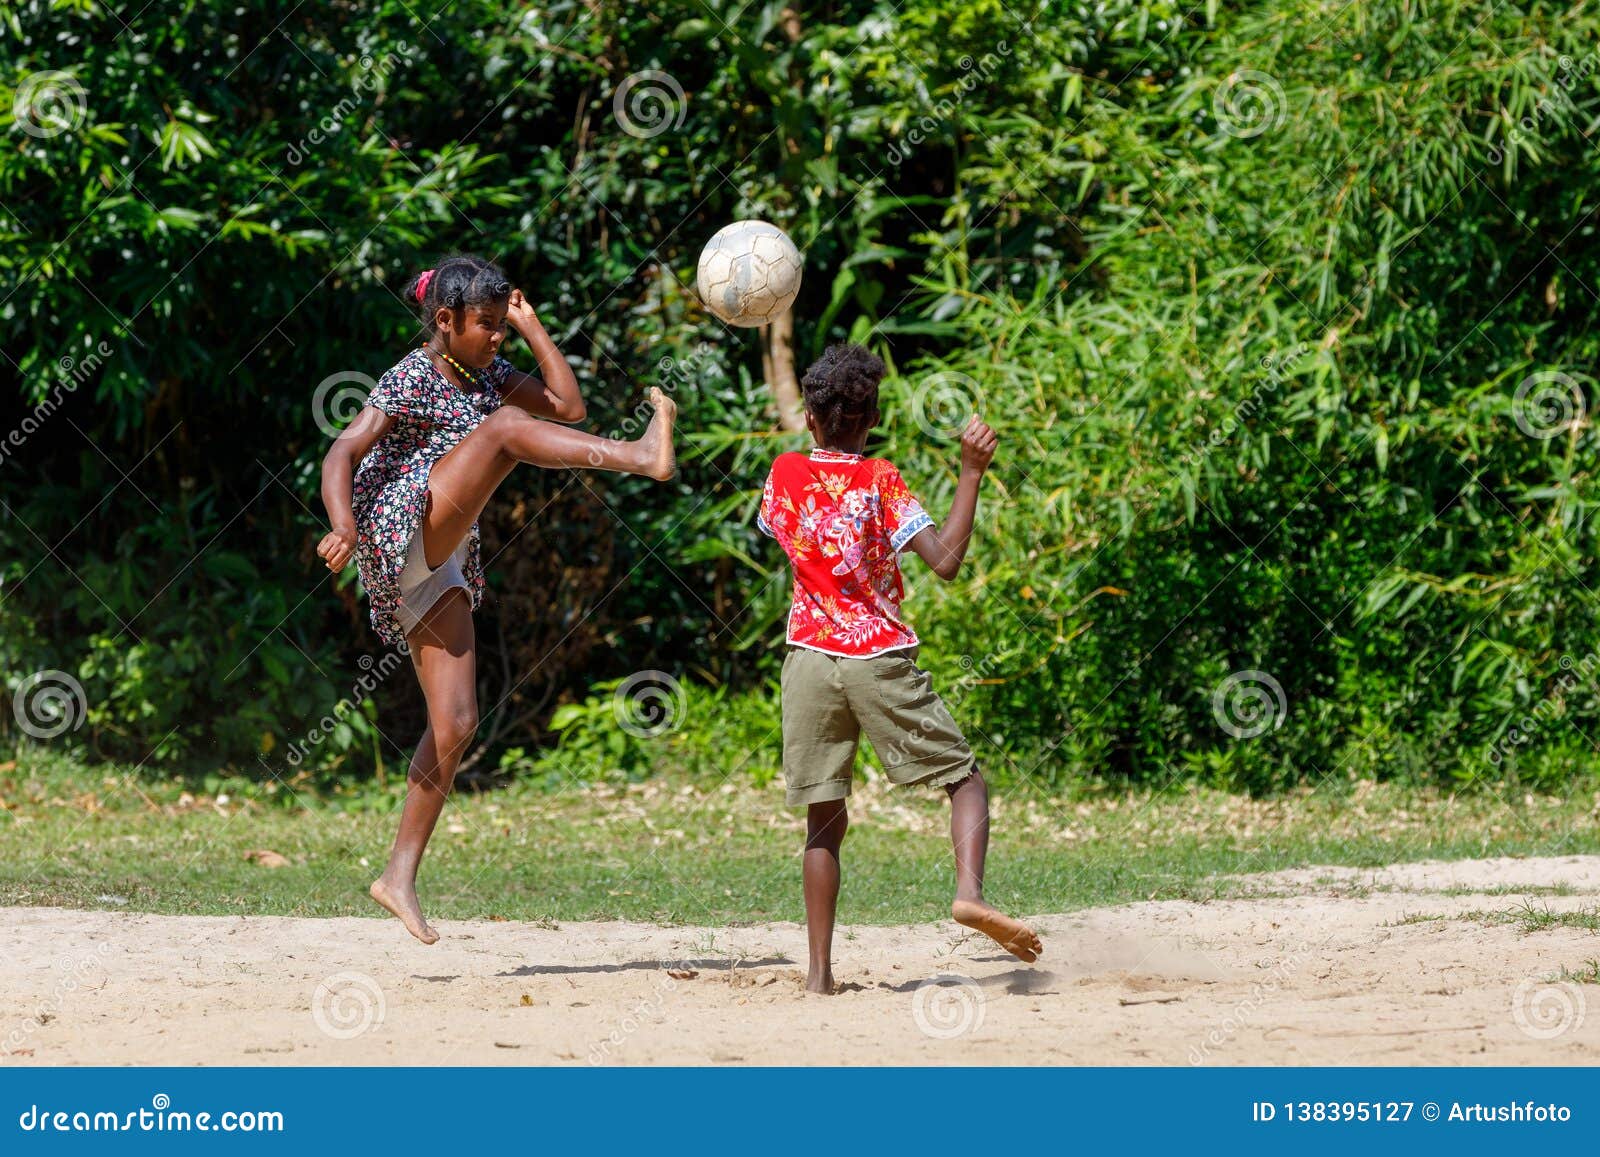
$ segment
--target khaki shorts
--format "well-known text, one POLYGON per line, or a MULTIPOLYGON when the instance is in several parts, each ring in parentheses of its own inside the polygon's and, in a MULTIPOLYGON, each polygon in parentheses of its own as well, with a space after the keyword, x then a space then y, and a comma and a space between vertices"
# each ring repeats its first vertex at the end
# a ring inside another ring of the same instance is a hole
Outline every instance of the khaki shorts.
POLYGON ((895 651, 868 658, 845 658, 791 645, 783 665, 781 689, 786 803, 799 807, 848 797, 860 734, 864 730, 893 784, 943 787, 962 781, 975 769, 975 757, 956 723, 932 686, 930 675, 915 664, 916 648, 895 651))

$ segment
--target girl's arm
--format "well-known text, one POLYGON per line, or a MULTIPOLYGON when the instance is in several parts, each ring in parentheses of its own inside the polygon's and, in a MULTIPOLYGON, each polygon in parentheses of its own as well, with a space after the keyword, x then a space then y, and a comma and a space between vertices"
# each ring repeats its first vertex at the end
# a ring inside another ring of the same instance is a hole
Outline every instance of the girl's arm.
POLYGON ((519 407, 538 417, 569 423, 581 422, 586 416, 586 407, 574 374, 520 290, 515 288, 511 294, 505 319, 527 342, 539 366, 540 377, 519 373, 511 374, 500 391, 505 402, 519 407))
POLYGON ((352 507, 353 474, 356 467, 377 441, 387 433, 395 421, 394 417, 372 406, 365 406, 332 444, 322 463, 321 495, 329 517, 331 529, 318 546, 317 553, 334 573, 341 572, 355 554, 357 534, 352 507))
POLYGON ((992 460, 997 444, 997 437, 991 428, 974 416, 962 436, 962 468, 949 516, 941 527, 922 530, 907 545, 923 559, 942 580, 949 581, 955 578, 963 562, 973 526, 981 481, 992 460))

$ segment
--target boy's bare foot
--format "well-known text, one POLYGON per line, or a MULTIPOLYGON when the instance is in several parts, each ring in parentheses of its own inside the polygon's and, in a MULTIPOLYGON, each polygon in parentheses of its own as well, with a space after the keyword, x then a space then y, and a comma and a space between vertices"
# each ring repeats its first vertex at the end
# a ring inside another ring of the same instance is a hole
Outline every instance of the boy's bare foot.
POLYGON ((984 902, 957 899, 952 905, 952 915, 957 923, 981 932, 993 939, 1004 949, 1026 962, 1035 962, 1043 950, 1041 940, 1028 926, 997 911, 984 902))
POLYGON ((806 991, 813 994, 832 995, 838 990, 830 969, 819 974, 815 970, 807 974, 806 991))
POLYGON ((369 893, 375 901, 401 920, 407 930, 423 944, 433 944, 440 938, 423 916, 413 888, 390 885, 381 876, 369 887, 369 893))
POLYGON ((645 457, 645 464, 640 473, 660 481, 671 479, 675 471, 675 453, 673 443, 673 431, 677 409, 676 402, 657 387, 651 387, 648 397, 655 411, 650 423, 638 444, 645 457))

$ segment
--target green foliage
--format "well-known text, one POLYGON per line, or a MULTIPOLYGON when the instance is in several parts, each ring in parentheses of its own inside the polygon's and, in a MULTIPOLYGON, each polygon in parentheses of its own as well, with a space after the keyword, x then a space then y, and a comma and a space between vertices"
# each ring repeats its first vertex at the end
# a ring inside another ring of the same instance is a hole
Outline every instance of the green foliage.
MULTIPOLYGON (((771 776, 785 567, 751 523, 766 464, 782 448, 754 341, 707 318, 689 287, 699 244, 728 218, 763 215, 789 228, 808 257, 796 328, 801 361, 835 339, 866 340, 891 363, 880 444, 938 516, 954 488, 955 448, 934 396, 976 403, 1003 438, 966 571, 946 587, 910 563, 911 615, 939 684, 997 775, 1058 784, 1090 776, 1266 789, 1367 776, 1520 787, 1589 776, 1597 722, 1592 454, 1597 158, 1587 139, 1600 99, 1600 16, 1585 5, 1396 0, 1208 6, 855 0, 822 8, 716 0, 520 9, 468 0, 429 24, 398 0, 296 10, 258 0, 198 1, 120 27, 138 5, 32 0, 5 12, 4 86, 66 71, 84 98, 73 129, 43 138, 0 122, 0 324, 18 419, 58 399, 6 458, 0 646, 9 688, 45 666, 77 673, 89 725, 56 741, 152 762, 204 759, 259 774, 347 695, 356 658, 375 652, 352 571, 330 588, 310 552, 321 531, 315 387, 335 372, 381 373, 414 336, 396 286, 443 250, 480 249, 506 262, 575 366, 599 432, 619 430, 648 383, 673 387, 684 413, 683 477, 666 487, 584 476, 585 493, 618 520, 608 541, 540 525, 545 561, 518 553, 568 478, 519 478, 492 515, 509 554, 491 565, 480 700, 513 719, 492 756, 525 774, 638 777, 661 765, 771 776), (648 666, 683 679, 692 707, 679 730, 654 741, 616 733, 607 688, 648 666), (500 610, 511 563, 545 566, 556 641, 581 627, 595 638, 578 663, 500 610), (1230 733, 1214 704, 1244 671, 1280 686, 1283 708, 1251 739, 1230 733), (663 133, 625 131, 629 77, 664 72, 682 89, 663 133), (579 555, 594 589, 563 603, 579 555)), ((416 695, 403 668, 307 758, 338 775, 401 759, 417 732, 416 695)))
POLYGON ((777 688, 774 682, 755 694, 730 694, 727 688, 680 684, 681 698, 669 708, 648 716, 629 715, 616 697, 627 692, 622 679, 598 684, 589 696, 556 709, 549 723, 557 741, 545 750, 531 754, 518 747, 504 753, 500 769, 549 789, 601 782, 636 782, 657 775, 731 780, 741 785, 768 786, 777 778, 781 761, 781 724, 775 709, 777 688))

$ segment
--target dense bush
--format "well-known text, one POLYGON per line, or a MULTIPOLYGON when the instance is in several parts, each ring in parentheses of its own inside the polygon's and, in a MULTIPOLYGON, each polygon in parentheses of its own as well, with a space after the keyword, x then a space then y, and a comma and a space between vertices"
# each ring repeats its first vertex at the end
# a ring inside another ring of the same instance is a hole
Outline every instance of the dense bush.
POLYGON ((337 703, 347 703, 305 759, 338 774, 401 758, 417 727, 407 671, 352 689, 377 654, 352 572, 331 587, 310 553, 319 534, 317 385, 338 372, 380 373, 414 336, 394 287, 440 250, 469 247, 501 258, 537 304, 591 395, 592 429, 618 430, 647 383, 672 384, 684 408, 684 472, 671 487, 522 471, 485 519, 492 598, 479 618, 487 754, 523 774, 639 776, 661 766, 767 775, 786 574, 752 524, 753 497, 771 457, 798 437, 779 433, 753 336, 711 323, 688 289, 699 244, 726 219, 762 215, 789 228, 808 256, 796 325, 800 360, 844 336, 869 342, 891 362, 881 443, 938 515, 954 487, 953 421, 976 404, 1004 437, 967 571, 947 588, 910 563, 911 609, 931 665, 990 765, 1016 781, 1192 778, 1259 789, 1353 775, 1556 783, 1591 774, 1597 721, 1590 421, 1599 283, 1594 216, 1599 16, 1584 5, 1293 0, 1197 13, 1173 4, 1027 5, 941 0, 796 6, 700 0, 634 6, 458 4, 429 26, 397 1, 303 7, 233 0, 136 15, 140 5, 35 0, 8 13, 7 84, 64 69, 83 95, 70 131, 39 137, 12 123, 0 164, 0 327, 17 411, 9 427, 96 363, 6 459, 0 644, 11 689, 41 667, 69 670, 84 684, 88 725, 63 737, 109 755, 274 768, 337 703), (614 681, 652 667, 685 681, 679 728, 657 739, 612 734, 614 681), (631 104, 644 82, 665 104, 631 104))

